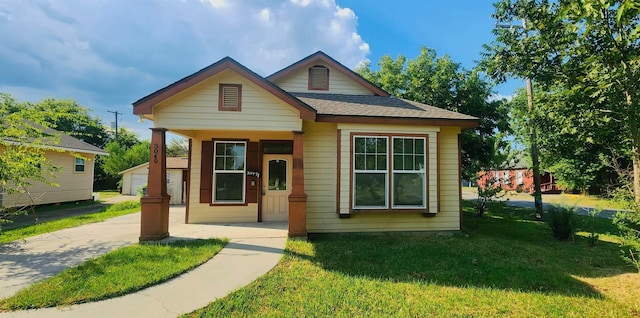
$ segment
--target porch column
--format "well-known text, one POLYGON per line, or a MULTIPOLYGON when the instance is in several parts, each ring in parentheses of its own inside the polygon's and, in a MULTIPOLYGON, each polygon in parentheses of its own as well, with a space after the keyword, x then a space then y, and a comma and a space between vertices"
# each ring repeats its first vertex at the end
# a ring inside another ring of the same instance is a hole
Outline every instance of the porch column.
POLYGON ((303 132, 299 131, 294 131, 293 146, 292 187, 292 191, 288 198, 289 202, 288 230, 289 236, 307 236, 306 223, 306 216, 307 196, 304 190, 303 143, 303 132))
POLYGON ((166 180, 166 129, 162 128, 151 128, 152 132, 150 155, 147 188, 147 192, 141 199, 141 229, 139 241, 147 241, 160 240, 169 236, 168 226, 169 220, 169 205, 170 197, 167 193, 166 180))

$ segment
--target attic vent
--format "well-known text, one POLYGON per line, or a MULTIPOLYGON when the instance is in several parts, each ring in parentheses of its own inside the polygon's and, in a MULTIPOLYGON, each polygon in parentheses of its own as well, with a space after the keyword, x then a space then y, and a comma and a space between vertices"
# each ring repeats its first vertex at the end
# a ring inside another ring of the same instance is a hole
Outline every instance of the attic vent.
POLYGON ((219 111, 241 111, 241 105, 242 85, 238 84, 219 84, 219 111))
POLYGON ((316 65, 309 69, 309 79, 308 90, 329 90, 329 69, 325 67, 320 65, 316 65))

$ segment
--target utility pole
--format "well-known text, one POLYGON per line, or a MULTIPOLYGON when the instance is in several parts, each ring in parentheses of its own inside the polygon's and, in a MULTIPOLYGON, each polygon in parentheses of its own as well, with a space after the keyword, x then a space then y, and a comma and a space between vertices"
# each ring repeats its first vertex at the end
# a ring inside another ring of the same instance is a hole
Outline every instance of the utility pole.
MULTIPOLYGON (((537 137, 534 111, 533 104, 533 92, 531 78, 527 75, 526 82, 526 86, 529 116, 530 134, 531 154, 534 185, 534 201, 536 212, 536 220, 541 220, 543 212, 543 205, 541 191, 540 168, 539 163, 537 143, 537 137)), ((526 21, 523 17, 522 21, 523 39, 527 39, 526 25, 526 21)))
POLYGON ((115 140, 118 141, 118 115, 122 115, 122 113, 115 111, 107 111, 114 114, 115 116, 115 140))
MULTIPOLYGON (((540 168, 538 154, 537 139, 536 126, 534 118, 534 112, 533 95, 532 82, 530 76, 525 76, 528 108, 530 135, 530 153, 532 161, 532 170, 534 182, 534 201, 536 212, 535 220, 542 220, 543 208, 540 174, 540 168)), ((506 29, 521 29, 523 38, 523 41, 527 39, 526 21, 523 17, 521 26, 517 25, 496 25, 496 27, 506 29)))

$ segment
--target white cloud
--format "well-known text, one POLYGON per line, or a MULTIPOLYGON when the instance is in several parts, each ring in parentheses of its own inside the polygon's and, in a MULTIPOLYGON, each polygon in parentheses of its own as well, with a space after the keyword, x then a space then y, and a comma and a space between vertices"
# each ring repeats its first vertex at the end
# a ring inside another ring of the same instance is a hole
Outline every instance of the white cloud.
POLYGON ((91 108, 108 123, 110 118, 106 110, 118 110, 131 117, 126 122, 135 123, 138 119, 131 114, 130 103, 210 64, 225 56, 230 56, 261 75, 268 75, 320 49, 349 67, 356 67, 370 53, 369 46, 358 33, 356 15, 351 9, 339 7, 334 0, 292 0, 288 2, 270 2, 246 0, 123 1, 113 2, 101 2, 78 0, 46 2, 10 0, 0 2, 0 30, 15 30, 11 32, 0 32, 0 90, 15 95, 17 99, 36 101, 44 96, 76 99, 82 104, 91 108))
POLYGON ((263 21, 265 22, 269 22, 270 20, 270 13, 269 9, 265 8, 266 9, 261 10, 259 14, 259 18, 263 21))
POLYGON ((208 4, 215 8, 223 8, 228 6, 228 4, 226 0, 199 0, 203 3, 204 3, 208 4))

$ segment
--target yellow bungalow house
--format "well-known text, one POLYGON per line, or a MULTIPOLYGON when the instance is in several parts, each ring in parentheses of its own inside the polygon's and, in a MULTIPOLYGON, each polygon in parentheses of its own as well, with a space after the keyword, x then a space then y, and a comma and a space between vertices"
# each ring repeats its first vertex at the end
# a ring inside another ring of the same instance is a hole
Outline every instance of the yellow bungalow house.
POLYGON ((477 126, 478 118, 391 96, 322 52, 317 52, 265 78, 227 57, 133 103, 133 113, 153 121, 147 196, 142 198, 141 240, 155 240, 168 236, 168 199, 166 185, 165 131, 188 137, 190 146, 187 189, 187 223, 217 223, 287 221, 290 236, 302 236, 312 233, 387 231, 454 231, 460 229, 460 159, 459 136, 462 129, 477 126))
POLYGON ((56 203, 91 200, 93 196, 94 168, 96 155, 109 155, 102 149, 70 136, 51 129, 45 129, 44 131, 59 138, 58 142, 46 146, 45 155, 49 163, 60 168, 50 181, 57 185, 52 185, 35 181, 25 190, 29 193, 3 193, 0 188, 0 207, 15 207, 56 203))

